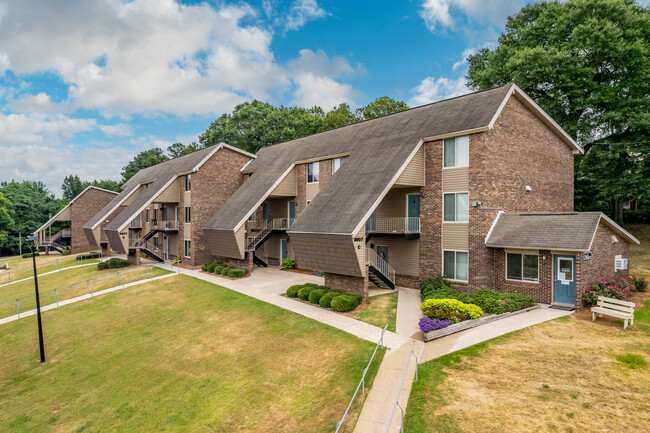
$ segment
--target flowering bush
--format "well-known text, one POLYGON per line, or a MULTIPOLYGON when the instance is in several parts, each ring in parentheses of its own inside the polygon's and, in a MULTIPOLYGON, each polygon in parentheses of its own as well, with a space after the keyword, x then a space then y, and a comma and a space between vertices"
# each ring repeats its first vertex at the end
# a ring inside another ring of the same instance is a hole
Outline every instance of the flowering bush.
POLYGON ((598 300, 598 296, 602 296, 615 299, 624 300, 627 298, 632 288, 632 286, 629 279, 619 278, 621 279, 609 280, 604 278, 600 280, 590 288, 586 289, 583 299, 586 304, 596 304, 598 300))
POLYGON ((446 328, 451 324, 451 320, 445 320, 431 319, 427 317, 422 317, 419 322, 419 326, 420 330, 426 333, 434 330, 446 328))
POLYGON ((426 317, 433 319, 449 320, 452 323, 457 323, 465 320, 476 319, 482 316, 483 312, 480 307, 472 304, 466 304, 454 299, 428 299, 421 305, 421 309, 426 317))
POLYGON ((631 276, 628 280, 630 283, 632 287, 631 288, 632 291, 644 292, 647 290, 649 283, 648 281, 641 277, 631 276))

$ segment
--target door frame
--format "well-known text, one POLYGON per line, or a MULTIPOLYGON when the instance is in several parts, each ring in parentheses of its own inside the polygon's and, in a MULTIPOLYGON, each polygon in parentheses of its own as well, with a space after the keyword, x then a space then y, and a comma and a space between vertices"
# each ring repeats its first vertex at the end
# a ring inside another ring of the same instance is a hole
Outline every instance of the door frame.
POLYGON ((296 203, 295 200, 291 200, 287 202, 287 214, 289 223, 290 225, 291 215, 291 203, 293 203, 294 213, 293 219, 295 220, 296 216, 295 218, 296 203))
POLYGON ((572 281, 573 285, 573 304, 575 305, 577 300, 576 297, 577 284, 576 275, 576 270, 577 260, 575 255, 567 254, 557 253, 552 255, 553 259, 552 268, 552 282, 551 286, 552 296, 552 303, 559 303, 564 304, 563 302, 559 302, 555 300, 556 292, 555 294, 556 278, 559 267, 559 259, 563 258, 566 259, 571 259, 573 263, 572 281))
POLYGON ((406 228, 405 226, 406 231, 411 231, 408 223, 410 218, 409 211, 409 197, 412 196, 417 196, 419 197, 418 204, 419 205, 418 214, 417 218, 420 218, 421 210, 421 195, 418 191, 417 193, 406 193, 406 213, 405 211, 406 219, 406 228))

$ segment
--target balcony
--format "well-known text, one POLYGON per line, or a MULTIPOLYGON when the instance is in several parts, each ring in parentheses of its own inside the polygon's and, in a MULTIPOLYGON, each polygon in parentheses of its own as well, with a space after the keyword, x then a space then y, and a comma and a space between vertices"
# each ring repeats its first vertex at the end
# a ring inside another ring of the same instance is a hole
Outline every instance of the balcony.
POLYGON ((366 223, 366 233, 373 235, 384 235, 400 237, 413 238, 419 237, 420 229, 420 217, 405 217, 383 218, 377 218, 371 217, 366 223))
POLYGON ((141 217, 138 217, 131 221, 131 222, 129 226, 129 230, 141 230, 142 228, 142 224, 141 217))

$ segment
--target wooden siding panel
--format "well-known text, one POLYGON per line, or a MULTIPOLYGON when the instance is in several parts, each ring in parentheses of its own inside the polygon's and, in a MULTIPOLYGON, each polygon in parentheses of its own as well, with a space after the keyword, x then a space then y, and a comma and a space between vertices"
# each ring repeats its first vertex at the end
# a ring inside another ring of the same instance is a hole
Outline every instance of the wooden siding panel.
POLYGON ((272 192, 271 191, 270 197, 292 197, 296 196, 297 192, 297 180, 296 169, 295 166, 272 192))
POLYGON ((420 188, 399 188, 397 189, 391 189, 377 207, 375 213, 376 218, 401 218, 406 217, 407 197, 408 194, 416 194, 420 193, 420 188))
POLYGON ((395 184, 397 185, 420 186, 424 186, 425 161, 424 154, 424 146, 422 146, 414 156, 400 176, 398 178, 395 184))
POLYGON ((204 236, 207 243, 213 253, 218 256, 240 259, 244 259, 245 224, 236 233, 231 230, 204 230, 204 236))
POLYGON ((178 203, 180 198, 180 187, 178 181, 175 181, 170 185, 162 192, 156 197, 155 202, 164 203, 178 203))
POLYGON ((394 238, 382 237, 373 237, 370 243, 374 245, 375 252, 378 245, 388 246, 388 262, 395 270, 396 274, 419 277, 419 263, 420 239, 414 239, 394 238))
POLYGON ((442 170, 442 184, 443 192, 452 192, 469 191, 469 167, 460 167, 458 168, 449 168, 442 170))
POLYGON ((469 247, 469 224, 460 224, 456 223, 452 224, 442 224, 442 250, 456 250, 467 251, 469 247))
POLYGON ((319 190, 319 183, 309 183, 307 184, 306 185, 306 192, 305 196, 306 196, 305 200, 307 201, 311 201, 318 194, 319 190))
POLYGON ((296 256, 301 268, 309 269, 351 276, 362 277, 363 274, 358 262, 358 258, 356 249, 352 236, 347 235, 314 234, 310 233, 291 233, 289 237, 296 256))

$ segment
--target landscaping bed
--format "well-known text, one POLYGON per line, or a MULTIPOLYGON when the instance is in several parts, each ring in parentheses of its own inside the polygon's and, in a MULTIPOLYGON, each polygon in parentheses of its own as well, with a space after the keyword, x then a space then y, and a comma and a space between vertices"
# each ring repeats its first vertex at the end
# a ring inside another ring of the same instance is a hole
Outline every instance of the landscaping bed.
POLYGON ((337 312, 348 312, 353 310, 361 304, 363 299, 362 295, 355 293, 346 292, 342 290, 332 289, 326 286, 320 286, 314 283, 308 283, 301 285, 294 285, 288 288, 286 292, 286 296, 292 298, 297 298, 303 301, 307 301, 320 307, 330 309, 337 312))
POLYGON ((214 262, 205 264, 200 267, 203 272, 215 274, 215 275, 232 279, 237 279, 249 276, 248 271, 243 268, 237 268, 233 266, 228 265, 223 262, 218 260, 214 262))

